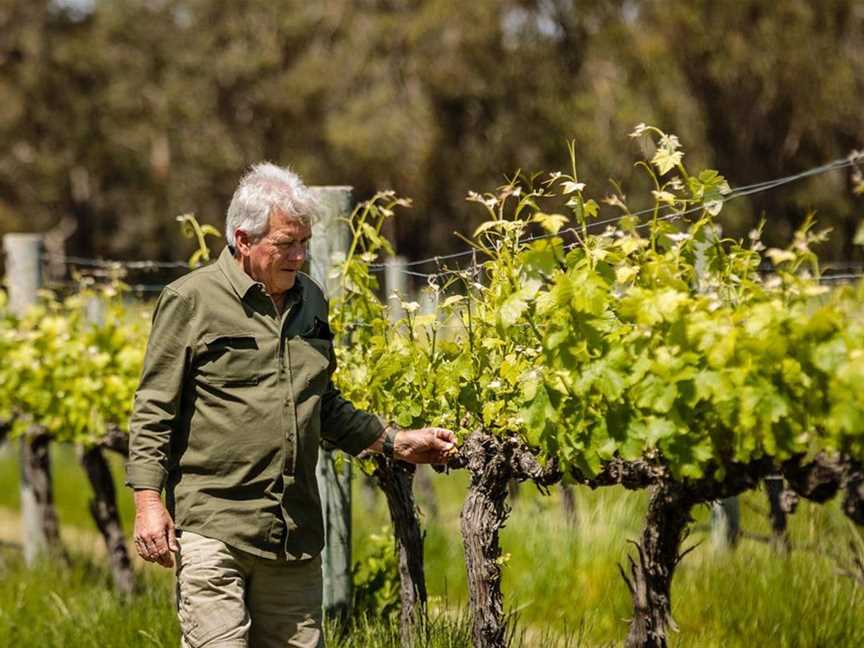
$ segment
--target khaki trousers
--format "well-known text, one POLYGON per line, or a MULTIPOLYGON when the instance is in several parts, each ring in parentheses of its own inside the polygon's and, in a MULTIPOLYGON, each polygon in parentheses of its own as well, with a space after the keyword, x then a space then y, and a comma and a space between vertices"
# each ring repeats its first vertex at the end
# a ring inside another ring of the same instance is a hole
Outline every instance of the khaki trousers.
POLYGON ((183 648, 323 648, 324 643, 321 625, 322 577, 320 556, 306 561, 269 560, 235 549, 220 541, 184 530, 178 537, 179 551, 176 557, 176 598, 183 648))

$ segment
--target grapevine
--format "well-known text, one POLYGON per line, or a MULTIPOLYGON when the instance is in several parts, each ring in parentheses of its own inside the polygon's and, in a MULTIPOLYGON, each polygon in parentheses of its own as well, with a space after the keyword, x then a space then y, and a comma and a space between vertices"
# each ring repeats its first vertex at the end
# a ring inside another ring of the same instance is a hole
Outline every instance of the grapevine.
MULTIPOLYGON (((765 248, 758 226, 745 241, 724 237, 717 222, 730 188, 718 170, 689 171, 679 139, 656 128, 640 124, 632 135, 647 139, 653 154, 636 164, 651 182, 651 209, 634 211, 620 191, 601 199, 577 176, 576 147, 571 145, 569 170, 545 175, 518 174, 494 192, 469 195, 487 217, 466 241, 477 260, 467 268, 444 268, 428 277, 433 313, 399 295, 403 318, 395 324, 371 264, 394 252, 381 231, 410 202, 386 191, 359 205, 348 220, 352 241, 345 261, 337 270, 342 289, 331 305, 331 324, 338 337, 336 384, 351 402, 405 428, 440 426, 456 430, 461 446, 447 467, 468 470, 471 480, 461 516, 476 646, 502 646, 505 640, 499 531, 508 518, 507 482, 531 480, 544 490, 555 484, 651 489, 645 529, 622 573, 635 605, 627 646, 664 646, 672 628, 671 582, 694 506, 754 488, 767 474, 782 474, 796 494, 820 502, 842 492, 844 513, 860 525, 864 516, 864 283, 830 288, 822 284, 816 249, 826 236, 808 216, 786 248, 765 248), (618 218, 599 220, 601 204, 617 211, 618 218)), ((148 331, 146 317, 122 302, 122 286, 98 294, 89 287, 62 301, 49 295, 20 319, 7 314, 0 292, 0 420, 13 436, 39 435, 82 446, 88 473, 104 475, 93 449, 122 446, 148 331), (91 304, 99 302, 101 315, 94 318, 91 304)), ((412 496, 412 468, 377 457, 363 462, 387 495, 396 540, 404 641, 423 628, 426 601, 421 528, 412 496)))

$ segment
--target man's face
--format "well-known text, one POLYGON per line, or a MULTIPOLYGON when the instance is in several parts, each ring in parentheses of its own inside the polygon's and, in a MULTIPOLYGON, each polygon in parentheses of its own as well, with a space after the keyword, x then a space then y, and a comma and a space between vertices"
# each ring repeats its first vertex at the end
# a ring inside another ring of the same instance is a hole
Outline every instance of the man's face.
POLYGON ((245 232, 238 231, 236 235, 236 248, 242 257, 244 270, 255 280, 263 283, 269 294, 275 297, 293 287, 298 272, 301 268, 307 256, 307 245, 311 235, 310 225, 276 210, 270 217, 268 230, 260 240, 252 242, 245 232))

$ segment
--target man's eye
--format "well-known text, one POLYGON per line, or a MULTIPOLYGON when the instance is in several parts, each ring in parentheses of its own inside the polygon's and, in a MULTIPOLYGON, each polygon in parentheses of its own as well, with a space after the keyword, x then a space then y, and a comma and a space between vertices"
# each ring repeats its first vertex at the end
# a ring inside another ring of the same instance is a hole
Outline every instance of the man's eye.
POLYGON ((309 243, 309 239, 301 241, 282 241, 275 243, 276 247, 283 249, 288 249, 299 246, 302 247, 306 247, 309 243))

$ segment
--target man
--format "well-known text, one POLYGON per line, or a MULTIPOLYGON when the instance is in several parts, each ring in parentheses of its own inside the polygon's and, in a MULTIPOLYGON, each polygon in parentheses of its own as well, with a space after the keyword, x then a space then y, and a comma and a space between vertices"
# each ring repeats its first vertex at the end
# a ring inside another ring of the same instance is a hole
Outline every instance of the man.
POLYGON ((226 222, 227 247, 216 263, 194 271, 166 287, 158 301, 131 420, 127 485, 135 489, 135 540, 139 556, 170 568, 176 552, 177 603, 184 647, 323 646, 321 623, 323 523, 315 470, 321 437, 354 456, 364 450, 383 452, 412 463, 443 463, 455 440, 452 432, 437 428, 403 431, 386 428, 376 416, 355 409, 331 383, 335 362, 326 300, 319 286, 299 270, 306 259, 316 201, 295 173, 271 164, 258 164, 242 178, 229 206, 226 222), (165 488, 167 508, 159 497, 165 488))

